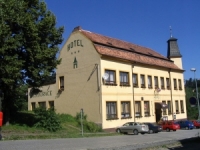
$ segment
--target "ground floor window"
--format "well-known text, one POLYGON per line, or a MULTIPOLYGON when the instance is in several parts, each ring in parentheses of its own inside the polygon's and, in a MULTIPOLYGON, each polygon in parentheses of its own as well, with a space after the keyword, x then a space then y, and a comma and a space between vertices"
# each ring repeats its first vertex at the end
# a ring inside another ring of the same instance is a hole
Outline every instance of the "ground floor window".
POLYGON ((135 101, 135 115, 136 117, 140 117, 141 115, 141 102, 139 101, 135 101))
POLYGON ((124 118, 132 116, 130 114, 130 102, 126 102, 128 101, 124 102, 121 102, 121 117, 124 118))
POLYGON ((49 108, 54 108, 54 101, 49 101, 49 108))
POLYGON ((171 101, 167 101, 168 107, 168 115, 172 114, 171 109, 171 101))
POLYGON ((37 103, 33 102, 31 104, 31 109, 34 110, 35 110, 36 106, 36 104, 37 103))
POLYGON ((181 113, 184 113, 184 105, 183 100, 180 101, 181 113))
POLYGON ((175 101, 176 114, 179 114, 179 107, 178 100, 175 101))
POLYGON ((150 112, 149 101, 144 101, 144 110, 145 116, 150 116, 150 112))
MULTIPOLYGON (((163 115, 167 115, 166 108, 163 108, 163 115)), ((162 101, 163 104, 166 104, 166 101, 162 101)))
POLYGON ((46 102, 38 102, 39 106, 39 107, 44 108, 46 108, 46 102))
POLYGON ((107 119, 116 119, 117 117, 117 107, 116 102, 106 102, 106 111, 107 119))

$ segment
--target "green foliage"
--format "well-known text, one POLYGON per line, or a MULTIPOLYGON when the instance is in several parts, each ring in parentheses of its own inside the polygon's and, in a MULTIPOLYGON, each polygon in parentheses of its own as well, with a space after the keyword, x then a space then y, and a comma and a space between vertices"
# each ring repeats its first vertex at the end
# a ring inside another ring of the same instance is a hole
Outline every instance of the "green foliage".
POLYGON ((58 114, 58 116, 60 120, 62 123, 69 122, 76 122, 76 118, 69 114, 58 114))
MULTIPOLYGON (((45 2, 40 0, 0 0, 0 67, 0 87, 4 94, 4 100, 2 101, 3 111, 6 110, 6 118, 11 113, 8 111, 14 108, 19 109, 23 109, 25 106, 25 100, 16 96, 16 92, 20 86, 20 84, 26 83, 30 86, 37 87, 43 85, 54 72, 57 65, 61 63, 61 59, 58 60, 56 56, 59 50, 59 44, 61 44, 63 40, 62 35, 64 31, 64 27, 56 27, 56 17, 53 13, 48 10, 45 2)), ((5 118, 6 121, 10 119, 5 118)))
POLYGON ((84 125, 89 132, 102 132, 102 128, 100 127, 96 124, 92 122, 85 122, 85 124, 84 125))
POLYGON ((51 132, 54 132, 60 129, 61 129, 61 123, 59 119, 54 110, 55 109, 50 109, 46 110, 45 108, 39 107, 40 108, 36 108, 34 111, 36 119, 35 127, 41 127, 46 129, 51 132))

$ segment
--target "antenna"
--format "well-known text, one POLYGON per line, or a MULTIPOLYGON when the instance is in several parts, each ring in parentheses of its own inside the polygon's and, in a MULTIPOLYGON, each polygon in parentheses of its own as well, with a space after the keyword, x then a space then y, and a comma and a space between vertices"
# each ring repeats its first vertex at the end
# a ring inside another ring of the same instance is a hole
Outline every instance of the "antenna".
POLYGON ((105 74, 101 77, 105 80, 107 80, 109 76, 109 74, 107 73, 103 73, 105 74))
POLYGON ((171 26, 169 26, 170 30, 170 37, 172 37, 172 30, 171 26))

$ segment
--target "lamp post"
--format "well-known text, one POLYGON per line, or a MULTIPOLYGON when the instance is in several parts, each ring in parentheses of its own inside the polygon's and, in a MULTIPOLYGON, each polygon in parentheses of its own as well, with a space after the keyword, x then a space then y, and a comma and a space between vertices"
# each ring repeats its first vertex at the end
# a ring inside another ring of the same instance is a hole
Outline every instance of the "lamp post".
POLYGON ((200 120, 200 108, 199 103, 198 92, 197 81, 195 77, 195 73, 196 69, 195 68, 191 68, 191 71, 195 72, 194 73, 194 78, 196 86, 196 93, 197 103, 198 107, 197 105, 198 109, 198 120, 200 120))

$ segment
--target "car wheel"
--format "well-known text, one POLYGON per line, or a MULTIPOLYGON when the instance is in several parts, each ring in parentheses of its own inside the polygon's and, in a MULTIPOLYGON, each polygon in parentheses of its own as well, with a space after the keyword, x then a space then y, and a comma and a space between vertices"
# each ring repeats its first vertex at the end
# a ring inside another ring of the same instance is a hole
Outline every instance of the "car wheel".
POLYGON ((168 128, 165 130, 168 132, 170 132, 170 129, 168 128))
POLYGON ((121 130, 119 129, 117 129, 117 133, 121 133, 121 130))
POLYGON ((133 131, 134 135, 138 135, 138 130, 135 130, 133 131))
POLYGON ((149 130, 148 133, 151 134, 153 133, 153 130, 149 130))
POLYGON ((184 129, 189 130, 189 128, 187 127, 184 129))

